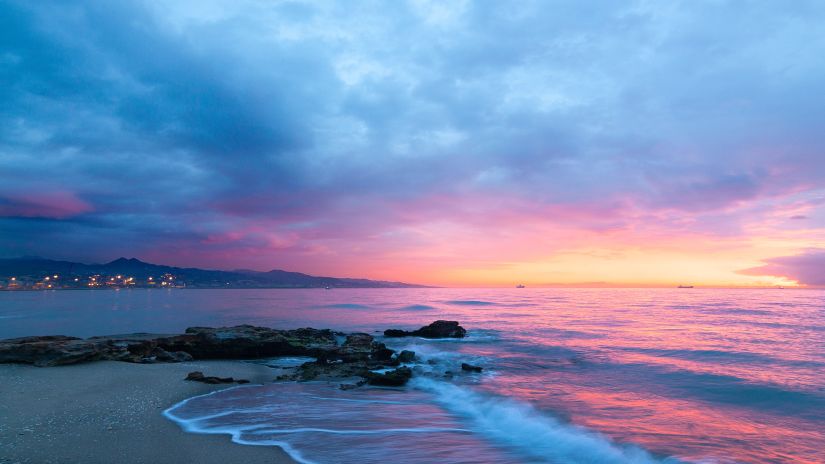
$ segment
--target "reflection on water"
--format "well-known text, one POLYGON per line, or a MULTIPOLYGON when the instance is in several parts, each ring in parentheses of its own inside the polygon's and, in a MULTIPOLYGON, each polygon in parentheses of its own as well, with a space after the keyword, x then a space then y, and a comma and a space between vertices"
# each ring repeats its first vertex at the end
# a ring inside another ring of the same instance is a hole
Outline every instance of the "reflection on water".
MULTIPOLYGON (((384 403, 364 403, 358 414, 377 428, 392 429, 401 434, 398 416, 418 431, 391 437, 360 434, 357 442, 387 456, 424 453, 421 462, 608 462, 605 457, 582 454, 560 437, 580 432, 586 437, 584 450, 605 450, 619 462, 637 462, 669 456, 695 462, 821 463, 825 440, 825 291, 813 290, 539 289, 355 289, 351 290, 229 290, 0 293, 0 337, 44 334, 91 335, 140 331, 178 332, 191 325, 224 325, 248 323, 287 328, 309 326, 373 332, 389 327, 414 328, 437 319, 456 319, 471 331, 465 341, 392 340, 395 348, 408 347, 437 364, 428 366, 434 376, 462 361, 485 366, 484 376, 439 380, 428 386, 423 378, 403 392, 373 389, 340 392, 327 388, 328 395, 382 396, 407 404, 407 413, 376 417, 396 410, 384 403), (513 407, 500 410, 467 411, 444 399, 445 391, 476 404, 508 397, 513 407), (522 423, 530 415, 544 428, 505 428, 525 438, 521 442, 481 422, 490 416, 522 423), (572 427, 571 423, 602 434, 603 438, 572 427)), ((354 437, 320 430, 290 434, 289 446, 322 456, 322 447, 341 439, 353 444, 354 437)), ((284 410, 260 412, 261 427, 251 439, 282 441, 285 434, 265 418, 284 410)), ((329 420, 333 411, 344 411, 332 401, 297 401, 288 404, 317 409, 312 414, 329 420)), ((266 396, 249 395, 252 389, 237 389, 238 401, 265 402, 266 396)), ((248 414, 217 416, 208 426, 226 424, 248 414)), ((312 393, 307 386, 272 385, 258 388, 298 388, 295 395, 312 393)), ((216 396, 214 408, 226 407, 228 398, 216 396)), ((307 421, 292 425, 308 427, 307 421)))

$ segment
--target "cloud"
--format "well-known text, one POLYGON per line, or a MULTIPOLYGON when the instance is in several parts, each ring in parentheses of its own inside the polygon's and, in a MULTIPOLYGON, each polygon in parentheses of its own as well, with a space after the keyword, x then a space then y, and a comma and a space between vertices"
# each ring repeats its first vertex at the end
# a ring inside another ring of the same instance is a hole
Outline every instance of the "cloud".
POLYGON ((61 192, 29 192, 24 195, 18 195, 0 196, 0 217, 39 218, 62 219, 68 218, 92 211, 92 206, 79 198, 71 192, 61 192))
POLYGON ((825 249, 810 249, 798 255, 773 258, 765 260, 766 265, 739 271, 743 274, 758 276, 769 276, 782 277, 799 282, 801 284, 815 286, 825 286, 825 249))
MULTIPOLYGON (((30 2, 2 0, 0 4, 0 202, 0 254, 65 255, 70 245, 75 259, 105 259, 134 252, 205 264, 233 261, 230 267, 291 267, 319 273, 328 260, 405 259, 427 246, 443 249, 462 237, 516 237, 522 231, 555 237, 552 245, 537 243, 532 247, 553 250, 573 245, 569 236, 612 233, 726 235, 743 233, 776 199, 825 189, 825 140, 820 127, 825 114, 825 66, 819 56, 825 45, 821 2, 741 5, 711 2, 664 5, 647 2, 551 3, 400 2, 391 10, 373 2, 142 2, 30 2), (61 192, 73 199, 50 211, 37 196, 40 191, 61 192)), ((498 261, 507 254, 481 242, 472 254, 498 261)), ((821 228, 825 221, 814 209, 798 227, 821 228)))

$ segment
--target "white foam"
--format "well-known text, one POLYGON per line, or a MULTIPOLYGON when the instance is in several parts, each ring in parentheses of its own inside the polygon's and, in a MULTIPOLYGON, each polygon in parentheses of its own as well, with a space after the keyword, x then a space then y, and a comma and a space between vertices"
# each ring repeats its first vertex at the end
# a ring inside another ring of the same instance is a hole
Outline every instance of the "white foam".
POLYGON ((206 394, 193 397, 184 400, 163 411, 163 415, 174 422, 179 424, 184 431, 192 433, 211 434, 229 434, 233 442, 243 445, 264 446, 277 446, 284 450, 292 459, 301 464, 319 464, 315 462, 305 459, 299 451, 291 447, 289 443, 271 440, 261 441, 251 441, 240 438, 245 431, 258 427, 209 428, 200 426, 198 422, 211 418, 223 416, 239 411, 225 411, 218 414, 197 417, 192 419, 185 419, 177 416, 173 413, 191 401, 231 390, 243 388, 247 388, 249 386, 238 386, 221 390, 217 390, 206 394))
POLYGON ((528 404, 503 398, 489 396, 450 383, 418 377, 410 383, 415 388, 432 393, 441 406, 464 419, 473 430, 496 442, 517 450, 521 454, 549 462, 608 464, 633 464, 676 463, 681 462, 675 458, 657 459, 644 450, 633 446, 619 446, 606 437, 578 426, 563 423, 537 410, 528 404))
MULTIPOLYGON (((229 434, 235 443, 260 446, 279 446, 300 464, 317 464, 304 454, 322 462, 329 451, 312 448, 314 441, 303 434, 324 434, 328 445, 334 435, 349 443, 353 438, 351 453, 353 459, 358 458, 363 462, 382 462, 390 453, 399 462, 409 463, 430 462, 426 457, 416 455, 420 450, 403 456, 394 453, 390 445, 407 441, 377 437, 397 434, 464 434, 473 435, 512 454, 533 463, 608 464, 675 464, 681 461, 674 458, 658 459, 639 447, 618 444, 604 436, 584 428, 562 422, 540 411, 526 403, 485 394, 468 387, 418 376, 409 383, 414 391, 387 392, 388 400, 352 396, 338 392, 337 397, 325 398, 318 394, 298 394, 297 398, 314 402, 320 399, 337 400, 346 403, 375 403, 373 407, 404 404, 403 398, 430 398, 442 407, 442 414, 460 419, 452 425, 435 419, 429 426, 408 427, 402 424, 383 423, 383 428, 363 428, 341 427, 344 414, 353 414, 360 419, 366 410, 333 407, 330 413, 338 417, 327 426, 323 407, 311 413, 313 419, 294 416, 294 420, 283 421, 286 416, 276 414, 262 422, 254 418, 256 414, 274 412, 266 402, 239 408, 229 406, 222 410, 193 408, 201 413, 192 418, 185 407, 189 403, 210 396, 248 387, 244 386, 222 390, 184 400, 163 412, 164 416, 176 422, 187 432, 210 434, 229 434), (358 446, 370 446, 373 454, 367 459, 358 446), (240 416, 227 422, 217 420, 230 415, 240 416)), ((492 451, 481 451, 480 443, 471 447, 479 462, 511 462, 490 458, 492 451)), ((305 413, 303 408, 292 405, 283 410, 280 414, 305 413)), ((259 399, 271 396, 259 391, 249 392, 259 399)), ((326 386, 309 386, 320 394, 326 386)), ((283 401, 277 401, 271 408, 283 407, 283 401)), ((447 459, 443 462, 471 462, 447 459)))

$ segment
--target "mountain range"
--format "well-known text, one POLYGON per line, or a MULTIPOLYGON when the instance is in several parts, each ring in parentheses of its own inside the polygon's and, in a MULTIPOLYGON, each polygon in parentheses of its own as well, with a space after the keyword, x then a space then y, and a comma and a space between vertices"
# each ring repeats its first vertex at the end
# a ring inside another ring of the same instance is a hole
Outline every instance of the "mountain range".
POLYGON ((49 288, 87 287, 92 282, 103 282, 108 285, 143 287, 159 286, 162 280, 168 280, 169 286, 193 288, 395 288, 423 287, 419 285, 397 282, 350 278, 323 277, 281 270, 273 270, 266 272, 247 270, 212 270, 174 267, 143 262, 135 258, 119 258, 106 264, 88 264, 31 257, 0 259, 0 281, 15 282, 20 288, 49 282, 49 288))

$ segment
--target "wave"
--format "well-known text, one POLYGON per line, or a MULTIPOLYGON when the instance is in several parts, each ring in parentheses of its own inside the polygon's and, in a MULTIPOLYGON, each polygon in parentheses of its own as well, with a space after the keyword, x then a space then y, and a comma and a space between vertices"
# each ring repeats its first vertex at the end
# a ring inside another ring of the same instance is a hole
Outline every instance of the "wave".
POLYGON ((618 363, 611 361, 587 364, 592 376, 610 380, 610 382, 647 385, 651 392, 661 396, 688 399, 696 399, 716 405, 728 405, 771 413, 777 415, 821 421, 825 416, 821 411, 825 411, 825 395, 815 390, 793 389, 780 384, 754 381, 733 375, 705 372, 648 363, 618 363))
POLYGON ((552 417, 542 413, 528 404, 509 399, 485 395, 450 383, 419 377, 412 380, 412 387, 432 393, 441 406, 466 420, 475 432, 516 451, 539 462, 597 463, 606 464, 632 464, 675 463, 682 462, 674 458, 657 459, 640 447, 616 444, 606 437, 578 426, 563 423, 552 417))
POLYGON ((390 459, 396 464, 420 464, 434 462, 445 464, 494 463, 557 463, 650 464, 679 463, 675 458, 658 459, 639 447, 618 444, 599 434, 577 426, 564 423, 524 403, 481 393, 468 387, 417 376, 406 390, 369 388, 343 392, 330 385, 314 383, 235 387, 187 399, 164 411, 162 415, 179 424, 186 432, 208 434, 229 434, 238 445, 279 446, 300 464, 313 464, 326 462, 353 463, 383 463, 390 459))
POLYGON ((491 306, 496 305, 496 303, 487 301, 475 300, 449 300, 444 302, 453 305, 476 306, 491 306))
POLYGON ((303 464, 334 462, 341 463, 378 464, 391 460, 396 464, 420 464, 438 462, 447 464, 494 463, 515 463, 519 461, 470 431, 448 413, 432 403, 432 397, 424 392, 412 390, 369 388, 344 392, 330 385, 318 383, 288 383, 228 389, 188 399, 164 411, 164 416, 177 423, 187 432, 209 434, 228 434, 238 444, 281 447, 296 461, 303 464))
POLYGON ((313 361, 317 358, 302 356, 282 356, 278 357, 259 359, 244 361, 253 364, 261 364, 273 368, 290 368, 299 366, 307 362, 313 361))
POLYGON ((415 304, 411 305, 405 306, 399 309, 404 310, 417 311, 422 310, 433 310, 438 309, 432 306, 421 304, 415 304))
POLYGON ((317 306, 319 308, 342 309, 371 309, 370 306, 360 304, 348 303, 339 303, 337 304, 333 304, 317 306))
POLYGON ((731 363, 739 364, 744 363, 756 365, 778 365, 809 368, 825 368, 825 363, 811 360, 800 360, 788 359, 757 353, 727 350, 699 349, 694 350, 688 349, 666 349, 639 347, 616 347, 620 350, 641 353, 661 357, 683 359, 702 362, 731 363))

